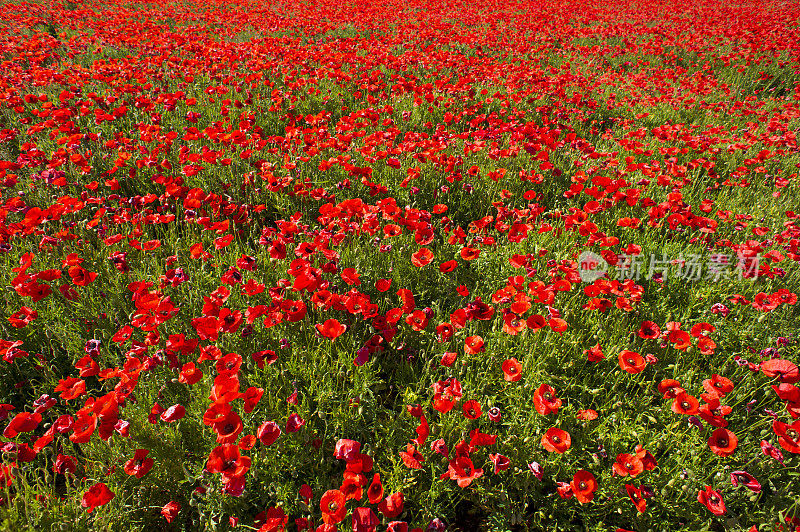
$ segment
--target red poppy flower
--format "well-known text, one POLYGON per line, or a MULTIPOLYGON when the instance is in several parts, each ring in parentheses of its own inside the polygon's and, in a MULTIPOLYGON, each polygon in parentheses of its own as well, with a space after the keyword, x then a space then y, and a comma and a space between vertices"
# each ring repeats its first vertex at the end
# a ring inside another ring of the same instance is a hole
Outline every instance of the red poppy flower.
POLYGON ((598 344, 588 349, 583 352, 587 357, 588 361, 593 362, 598 362, 605 359, 604 353, 603 353, 599 343, 598 344))
POLYGON ((473 480, 480 478, 483 474, 483 470, 475 468, 471 459, 467 456, 462 455, 455 458, 449 462, 448 469, 440 478, 449 478, 456 481, 458 486, 462 488, 469 486, 473 480))
POLYGON ((273 421, 265 421, 259 428, 256 435, 263 445, 268 447, 276 441, 281 434, 281 430, 278 424, 273 421))
POLYGON ((571 447, 571 437, 569 433, 559 428, 551 428, 546 431, 541 440, 542 445, 547 451, 562 454, 571 447))
POLYGON ((296 413, 291 413, 288 418, 286 425, 286 433, 293 433, 298 431, 304 426, 306 422, 300 415, 296 413))
POLYGON ((86 286, 92 283, 96 278, 98 274, 87 270, 80 266, 73 266, 68 269, 68 273, 70 276, 73 283, 78 286, 86 286))
POLYGON ((484 339, 480 336, 475 335, 465 338, 465 354, 476 354, 484 351, 484 339))
POLYGON ((345 325, 341 324, 337 319, 328 319, 322 324, 317 324, 316 327, 317 331, 323 336, 332 340, 334 340, 343 334, 346 329, 345 325))
POLYGON ((584 421, 590 421, 598 418, 598 414, 595 410, 591 409, 583 409, 578 411, 577 416, 578 419, 584 421))
POLYGON ((642 461, 638 456, 629 454, 622 453, 617 455, 616 461, 612 467, 614 474, 622 476, 630 475, 633 478, 644 471, 644 465, 642 461))
POLYGON ((181 504, 175 501, 171 501, 162 508, 161 513, 167 521, 170 524, 178 515, 181 509, 181 504))
POLYGON ((233 444, 224 444, 212 450, 207 461, 206 468, 210 473, 221 473, 224 481, 228 481, 237 477, 242 477, 250 469, 251 461, 250 457, 242 456, 239 447, 233 444))
POLYGON ((771 359, 762 363, 760 367, 761 371, 768 377, 773 378, 777 378, 784 383, 793 383, 800 380, 800 371, 795 363, 787 360, 779 359, 771 359))
POLYGON ((342 521, 346 514, 346 509, 345 505, 346 499, 344 494, 339 490, 327 490, 322 496, 320 502, 320 506, 322 513, 323 523, 330 525, 334 525, 342 521))
POLYGON ((646 368, 647 363, 643 357, 639 353, 628 350, 624 350, 620 352, 618 357, 620 368, 629 373, 634 374, 642 372, 646 368))
POLYGON ((139 449, 134 452, 134 457, 126 462, 124 466, 124 470, 128 475, 135 476, 137 478, 141 478, 147 474, 153 466, 154 462, 153 458, 147 458, 147 455, 150 451, 146 449, 139 449))
POLYGON ((367 491, 367 495, 368 499, 371 504, 379 504, 383 497, 384 489, 380 477, 379 473, 375 473, 373 477, 372 481, 367 491))
MULTIPOLYGON (((781 447, 786 450, 793 453, 800 453, 800 419, 791 424, 787 424, 776 419, 773 422, 773 430, 778 438, 778 441, 781 447)), ((762 448, 764 447, 762 443, 762 448)))
POLYGON ((411 261, 414 266, 418 267, 422 267, 428 265, 433 260, 434 254, 428 248, 422 247, 416 252, 412 255, 411 261))
POLYGON ((659 326, 655 323, 651 321, 643 321, 638 332, 639 337, 646 339, 654 339, 659 337, 661 333, 659 326))
POLYGON ((723 457, 729 456, 734 453, 738 443, 738 440, 734 433, 725 428, 717 428, 713 432, 708 440, 708 444, 713 453, 723 457))
POLYGON ((446 367, 451 367, 455 361, 457 357, 457 352, 446 352, 443 354, 440 364, 446 367))
POLYGON ((680 386, 679 381, 672 379, 663 379, 658 385, 658 389, 659 393, 662 393, 665 399, 670 398, 675 398, 677 394, 684 390, 680 386))
POLYGON ((458 264, 456 260, 451 260, 440 264, 439 269, 440 273, 447 273, 451 272, 455 270, 458 264))
POLYGON ((496 474, 500 471, 508 470, 511 465, 511 462, 508 457, 498 453, 490 453, 489 457, 495 467, 493 473, 496 474))
POLYGON ((185 407, 179 404, 176 404, 166 409, 160 416, 162 421, 168 422, 172 422, 177 421, 181 419, 185 416, 186 411, 185 407))
POLYGON ((703 504, 715 515, 720 516, 726 514, 726 508, 721 495, 718 491, 712 489, 711 486, 706 486, 705 490, 700 490, 697 497, 698 502, 703 504))
POLYGON ((392 519, 398 516, 403 512, 404 506, 404 496, 402 492, 395 492, 387 497, 379 503, 378 510, 388 519, 392 519))
POLYGON ((13 420, 9 424, 2 435, 7 438, 15 438, 20 432, 30 432, 34 431, 42 420, 42 415, 38 413, 22 412, 17 414, 13 420))
POLYGON ((424 461, 424 457, 419 452, 414 445, 409 443, 407 446, 406 451, 399 453, 403 461, 406 466, 412 469, 421 469, 422 465, 420 463, 424 461))
POLYGON ((105 483, 97 483, 84 493, 81 504, 83 508, 87 508, 87 513, 91 513, 96 507, 102 506, 107 504, 114 498, 115 494, 109 490, 105 483))
POLYGON ((518 362, 516 358, 511 358, 505 360, 502 365, 502 370, 504 374, 504 379, 509 382, 516 382, 520 380, 522 375, 521 376, 522 365, 518 362))
POLYGON ((717 374, 712 374, 711 378, 703 381, 703 386, 707 393, 712 394, 717 394, 720 398, 731 392, 734 387, 733 383, 728 379, 717 374))
POLYGON ((477 401, 473 400, 469 400, 462 403, 462 408, 464 417, 468 419, 478 419, 482 415, 482 411, 480 405, 477 401))
POLYGON ((637 508, 638 512, 643 513, 646 509, 646 502, 642 496, 641 489, 629 484, 626 484, 625 487, 628 495, 631 500, 636 508, 637 508))
POLYGON ((230 444, 235 442, 243 429, 243 424, 239 415, 235 412, 231 410, 220 420, 212 425, 212 427, 217 435, 217 443, 222 444, 230 444))
POLYGON ((546 384, 542 384, 535 393, 533 399, 535 410, 542 415, 547 415, 551 413, 556 413, 562 404, 562 402, 556 395, 554 388, 546 384))
POLYGON ((467 261, 471 261, 476 259, 480 254, 480 249, 469 247, 465 247, 461 249, 460 254, 461 258, 467 261))
POLYGON ((755 493, 761 493, 762 487, 758 480, 749 473, 741 470, 731 472, 731 482, 734 487, 738 487, 739 484, 741 484, 750 490, 755 493))
POLYGON ((412 329, 416 331, 420 331, 424 330, 427 326, 429 319, 425 312, 421 310, 415 310, 406 317, 406 322, 412 329))
POLYGON ((696 415, 699 411, 699 401, 694 397, 690 395, 687 392, 683 391, 676 395, 672 405, 672 410, 674 413, 686 415, 696 415))
POLYGON ((392 280, 390 279, 379 279, 376 283, 375 285, 377 290, 382 293, 387 291, 391 288, 392 280))
POLYGON ((580 470, 576 472, 570 485, 574 494, 578 501, 582 504, 590 502, 594 498, 594 494, 598 486, 596 479, 593 474, 585 470, 580 470))

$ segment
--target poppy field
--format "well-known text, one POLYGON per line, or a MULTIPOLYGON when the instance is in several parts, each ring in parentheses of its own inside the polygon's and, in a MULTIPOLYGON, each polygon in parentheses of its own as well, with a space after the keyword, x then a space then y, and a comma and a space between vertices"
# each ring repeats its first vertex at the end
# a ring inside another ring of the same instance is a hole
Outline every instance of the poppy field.
POLYGON ((246 0, 4 2, 0 21, 0 530, 515 531, 800 531, 800 273, 800 3, 785 1, 514 1, 254 2, 246 0))

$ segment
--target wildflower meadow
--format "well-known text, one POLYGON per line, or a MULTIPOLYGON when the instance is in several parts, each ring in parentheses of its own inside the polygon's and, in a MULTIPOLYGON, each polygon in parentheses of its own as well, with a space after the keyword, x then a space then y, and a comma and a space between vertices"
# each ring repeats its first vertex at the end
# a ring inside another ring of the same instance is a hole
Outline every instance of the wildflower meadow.
POLYGON ((796 1, 648 0, 441 1, 49 0, 3 2, 0 23, 0 529, 41 531, 130 530, 429 532, 513 531, 800 531, 800 178, 800 5, 796 1))

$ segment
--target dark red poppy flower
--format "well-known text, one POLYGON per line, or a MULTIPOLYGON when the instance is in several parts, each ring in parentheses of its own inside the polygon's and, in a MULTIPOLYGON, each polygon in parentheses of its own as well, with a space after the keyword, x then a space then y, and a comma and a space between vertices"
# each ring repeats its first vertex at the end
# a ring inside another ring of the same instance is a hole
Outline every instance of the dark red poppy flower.
POLYGON ((738 470, 731 473, 731 482, 734 487, 736 487, 741 484, 750 490, 755 493, 760 493, 762 488, 762 487, 758 480, 749 473, 742 470, 738 470))
POLYGON ((643 513, 646 509, 646 500, 642 496, 641 489, 629 484, 626 484, 625 487, 628 495, 631 500, 636 508, 638 512, 643 513))
POLYGON ((278 424, 273 421, 265 421, 259 428, 256 435, 263 445, 268 447, 276 441, 281 434, 281 430, 278 424))
POLYGON ((708 445, 714 454, 724 457, 729 456, 734 453, 738 443, 738 440, 734 433, 725 428, 717 428, 713 432, 708 440, 708 445))
POLYGON ((286 425, 286 433, 293 433, 298 431, 304 426, 306 422, 300 415, 296 413, 291 413, 288 418, 286 425))
POLYGON ((383 499, 378 506, 378 510, 388 519, 392 519, 400 515, 404 509, 404 496, 402 492, 395 492, 383 499))

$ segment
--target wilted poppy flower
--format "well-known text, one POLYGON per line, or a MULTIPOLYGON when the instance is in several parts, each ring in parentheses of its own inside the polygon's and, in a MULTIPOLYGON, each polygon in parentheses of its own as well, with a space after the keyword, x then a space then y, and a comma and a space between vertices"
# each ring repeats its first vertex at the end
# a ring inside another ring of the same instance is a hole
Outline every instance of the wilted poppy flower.
POLYGON ((700 490, 697 497, 698 502, 704 504, 713 514, 718 516, 726 514, 726 508, 721 495, 718 491, 712 489, 711 486, 706 486, 705 490, 700 490))
POLYGON ((549 428, 543 436, 541 442, 543 446, 547 451, 562 454, 571 447, 571 437, 569 433, 559 428, 549 428))
POLYGON ((506 470, 510 467, 511 463, 508 457, 498 453, 496 454, 491 454, 491 452, 489 456, 494 466, 494 474, 496 474, 500 471, 506 470))
POLYGON ((334 453, 334 458, 349 461, 353 460, 360 452, 361 445, 360 442, 354 440, 341 438, 336 443, 334 453))
POLYGON ((288 418, 286 425, 286 432, 291 433, 299 431, 306 423, 304 419, 296 413, 291 413, 288 418))
POLYGON ((114 498, 115 494, 109 490, 105 483, 97 483, 84 493, 81 504, 83 508, 87 508, 87 513, 91 513, 94 508, 105 505, 114 498))
POLYGON ((542 480, 543 476, 543 468, 539 463, 534 461, 528 464, 528 469, 535 475, 538 480, 542 480))

